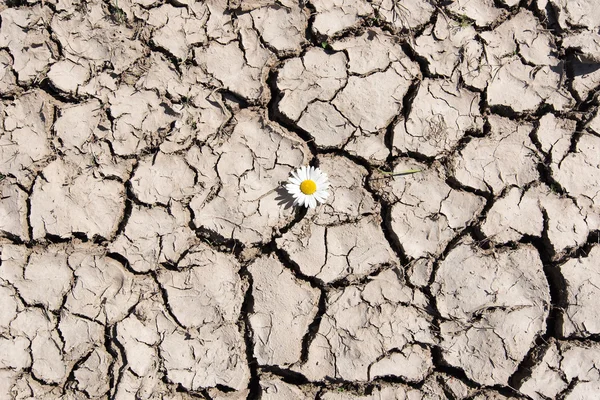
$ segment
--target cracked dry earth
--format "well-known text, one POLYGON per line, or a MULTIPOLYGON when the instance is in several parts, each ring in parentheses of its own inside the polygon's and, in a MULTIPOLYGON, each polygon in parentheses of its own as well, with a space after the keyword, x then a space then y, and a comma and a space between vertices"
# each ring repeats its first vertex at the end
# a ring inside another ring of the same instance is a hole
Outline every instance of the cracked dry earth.
POLYGON ((600 9, 594 0, 295 0, 5 0, 0 7, 0 399, 366 399, 580 400, 600 397, 600 162, 600 9), (293 169, 311 164, 330 175, 331 189, 327 203, 309 211, 293 206, 281 185, 293 169), (411 175, 390 175, 411 169, 422 171, 411 175))

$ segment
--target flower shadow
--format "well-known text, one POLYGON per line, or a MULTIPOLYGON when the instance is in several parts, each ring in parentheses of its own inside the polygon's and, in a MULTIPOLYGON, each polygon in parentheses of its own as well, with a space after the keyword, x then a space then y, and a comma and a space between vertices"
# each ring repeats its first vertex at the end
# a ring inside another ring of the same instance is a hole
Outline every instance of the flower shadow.
POLYGON ((278 195, 275 197, 275 201, 276 199, 278 205, 281 206, 283 205, 286 210, 290 208, 294 207, 294 200, 293 196, 289 193, 287 191, 283 185, 281 185, 275 189, 276 194, 278 195))

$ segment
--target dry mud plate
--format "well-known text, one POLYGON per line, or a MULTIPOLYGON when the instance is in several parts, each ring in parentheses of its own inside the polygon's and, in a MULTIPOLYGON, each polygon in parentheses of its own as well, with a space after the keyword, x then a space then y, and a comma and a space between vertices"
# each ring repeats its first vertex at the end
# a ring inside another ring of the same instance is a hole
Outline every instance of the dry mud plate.
POLYGON ((600 8, 595 0, 203 0, 4 0, 0 2, 0 399, 80 399, 457 400, 586 400, 600 397, 600 8), (329 174, 329 199, 315 208, 296 207, 283 186, 293 170, 310 164, 329 174))

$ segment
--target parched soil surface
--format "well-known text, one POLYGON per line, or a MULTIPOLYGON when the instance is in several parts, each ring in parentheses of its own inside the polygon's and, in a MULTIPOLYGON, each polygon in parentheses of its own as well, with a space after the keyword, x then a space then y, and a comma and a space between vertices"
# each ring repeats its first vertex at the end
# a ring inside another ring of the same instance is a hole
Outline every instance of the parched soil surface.
POLYGON ((0 399, 375 399, 572 400, 597 399, 600 392, 600 151, 600 8, 595 0, 206 0, 3 0, 0 13, 0 399), (328 203, 311 210, 293 206, 282 185, 294 169, 310 164, 329 174, 331 187, 328 203))

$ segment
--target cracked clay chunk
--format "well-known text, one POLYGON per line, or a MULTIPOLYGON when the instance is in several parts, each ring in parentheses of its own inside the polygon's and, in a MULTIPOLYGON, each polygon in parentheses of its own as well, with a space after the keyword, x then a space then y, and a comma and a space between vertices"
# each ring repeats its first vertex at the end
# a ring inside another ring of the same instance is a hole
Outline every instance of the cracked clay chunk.
POLYGON ((554 177, 569 194, 577 198, 578 202, 589 203, 597 214, 600 209, 600 175, 598 172, 600 169, 600 137, 590 134, 585 133, 579 139, 576 145, 576 152, 568 153, 559 166, 553 164, 552 168, 554 177))
MULTIPOLYGON (((0 276, 3 281, 0 285, 0 302, 3 306, 0 310, 0 334, 6 336, 9 330, 10 324, 17 316, 19 311, 23 310, 23 306, 17 296, 16 289, 9 284, 6 280, 5 273, 1 271, 0 276)), ((9 264, 14 262, 14 257, 22 258, 22 249, 11 249, 11 245, 3 245, 0 249, 3 254, 0 255, 0 261, 5 262, 7 259, 9 264), (4 254, 5 251, 13 254, 4 254), (9 257, 13 257, 10 260, 9 257)), ((22 259, 17 262, 24 262, 22 259)), ((9 269, 10 265, 6 268, 9 269)))
POLYGON ((233 3, 228 0, 210 0, 205 3, 209 12, 209 17, 206 26, 206 31, 208 37, 221 43, 225 43, 237 39, 237 33, 232 18, 232 14, 229 7, 234 8, 233 3))
POLYGON ((112 68, 112 72, 119 74, 127 70, 136 60, 144 55, 144 48, 140 40, 132 40, 136 35, 133 29, 127 27, 128 24, 113 24, 112 16, 108 14, 110 9, 99 1, 91 1, 86 4, 86 12, 77 12, 77 7, 69 7, 67 12, 57 13, 53 16, 50 25, 65 54, 66 59, 79 64, 89 63, 93 70, 101 70, 107 62, 112 68))
POLYGON ((312 0, 311 3, 315 9, 316 13, 312 27, 318 34, 323 35, 332 36, 343 30, 356 25, 361 21, 361 17, 369 16, 373 14, 373 9, 366 0, 312 0))
POLYGON ((65 360, 76 362, 91 352, 96 347, 104 345, 104 327, 100 324, 83 317, 75 315, 65 310, 61 312, 60 322, 57 327, 64 342, 63 349, 65 360))
POLYGON ((542 211, 538 205, 538 199, 531 195, 530 191, 524 193, 517 187, 512 187, 505 196, 496 201, 488 212, 485 220, 481 227, 483 233, 489 238, 500 243, 512 241, 517 241, 525 235, 533 235, 541 237, 543 226, 543 218, 542 211))
POLYGON ((170 153, 189 148, 193 140, 205 141, 208 137, 216 133, 219 128, 224 124, 230 112, 222 105, 221 96, 218 92, 209 89, 204 86, 205 73, 198 67, 191 65, 182 65, 180 74, 162 54, 153 52, 149 61, 149 68, 139 79, 135 85, 137 89, 155 90, 159 92, 161 96, 168 96, 173 100, 172 109, 178 115, 169 133, 161 144, 160 149, 166 153, 170 153))
POLYGON ((343 52, 337 52, 333 54, 327 54, 323 49, 311 48, 300 58, 294 58, 287 60, 279 71, 277 81, 277 87, 283 96, 277 105, 280 112, 293 121, 297 120, 309 104, 316 100, 328 101, 332 99, 341 87, 346 83, 347 77, 346 65, 347 59, 343 52))
POLYGON ((157 145, 166 134, 171 125, 176 119, 177 114, 170 109, 165 101, 157 96, 154 91, 142 90, 137 90, 130 86, 122 86, 117 90, 111 93, 109 97, 110 108, 109 109, 110 115, 114 118, 112 130, 109 134, 115 153, 122 156, 136 154, 150 147, 157 145))
POLYGON ((550 33, 539 21, 531 11, 522 8, 518 13, 491 31, 485 31, 480 34, 485 46, 487 64, 493 65, 497 68, 504 68, 507 60, 511 62, 517 59, 516 54, 520 55, 525 63, 534 66, 544 66, 557 67, 559 60, 556 56, 556 50, 555 39, 550 33), (529 29, 522 29, 525 25, 529 29))
POLYGON ((374 72, 386 70, 392 62, 399 61, 410 74, 406 75, 411 79, 419 75, 418 65, 412 62, 400 47, 396 37, 390 35, 378 28, 371 28, 359 36, 352 36, 340 39, 332 43, 331 46, 335 51, 345 51, 348 56, 348 73, 359 75, 368 74, 374 72))
POLYGON ((57 137, 61 139, 55 143, 56 147, 72 150, 76 149, 84 153, 90 150, 91 146, 84 146, 87 142, 91 141, 100 121, 102 109, 101 103, 95 99, 90 101, 81 103, 74 105, 67 105, 59 110, 58 117, 54 124, 54 130, 57 137))
MULTIPOLYGON (((392 178, 384 190, 393 203, 391 214, 391 229, 397 237, 407 256, 414 258, 433 256, 441 254, 452 239, 474 219, 483 209, 485 203, 484 199, 471 193, 455 190, 446 184, 442 175, 433 168, 426 170, 421 166, 422 171, 411 176, 392 178)), ((400 163, 393 172, 399 172, 413 168, 400 163)))
MULTIPOLYGON (((152 293, 136 305, 134 311, 117 325, 117 338, 127 357, 129 370, 133 374, 126 374, 118 387, 118 392, 134 393, 136 398, 151 399, 158 393, 163 392, 173 384, 191 390, 221 386, 224 390, 244 392, 248 384, 249 374, 243 337, 236 326, 237 316, 224 309, 227 322, 201 324, 193 328, 184 328, 176 321, 186 311, 181 308, 185 293, 183 290, 173 298, 174 292, 166 294, 152 293), (170 308, 172 299, 176 308, 170 308), (174 310, 180 314, 175 317, 174 310)), ((217 271, 217 259, 211 258, 216 252, 200 247, 195 249, 189 260, 190 264, 185 266, 181 272, 171 271, 174 278, 184 285, 189 285, 182 281, 186 274, 185 270, 213 268, 212 271, 217 271), (208 263, 210 266, 190 265, 195 262, 208 263)), ((228 302, 232 295, 237 297, 233 304, 224 306, 237 308, 237 313, 243 299, 242 292, 226 293, 220 299, 228 302)), ((218 293, 221 280, 217 280, 216 284, 209 288, 210 284, 204 286, 213 294, 218 293)), ((184 398, 165 393, 165 398, 185 400, 184 398)), ((237 274, 238 265, 224 274, 237 274)), ((197 303, 192 307, 196 310, 203 305, 197 303)), ((226 257, 225 253, 217 257, 226 257)), ((206 312, 211 307, 204 307, 206 312)))
POLYGON ((383 130, 401 109, 401 99, 414 79, 420 75, 417 64, 413 63, 402 51, 392 37, 378 29, 374 28, 360 36, 342 39, 333 43, 332 48, 340 52, 345 51, 348 55, 348 72, 352 74, 366 74, 374 72, 382 72, 362 78, 351 77, 346 88, 339 93, 333 103, 317 100, 309 103, 298 121, 298 126, 308 132, 314 138, 316 145, 322 148, 340 147, 355 155, 362 157, 374 163, 382 163, 390 153, 385 143, 383 130), (394 89, 395 83, 400 85, 394 89))
POLYGON ((330 148, 334 147, 343 148, 351 154, 364 158, 375 164, 379 164, 385 161, 390 152, 385 143, 385 131, 381 131, 377 133, 364 132, 357 128, 332 105, 328 102, 316 101, 308 105, 308 106, 298 122, 298 126, 308 132, 314 139, 315 144, 320 148, 330 148))
POLYGON ((0 236, 9 235, 13 235, 24 240, 29 239, 27 215, 27 194, 17 185, 15 180, 4 176, 0 181, 0 236))
MULTIPOLYGON (((10 338, 0 337, 0 372, 11 371, 11 370, 19 373, 24 369, 31 367, 31 357, 29 349, 30 341, 24 337, 10 338)), ((1 374, 0 378, 5 378, 1 374)), ((0 385, 4 383, 0 381, 0 385)))
POLYGON ((583 63, 596 64, 600 62, 600 32, 585 31, 572 34, 565 37, 562 44, 564 48, 576 49, 576 58, 583 63))
POLYGON ((573 62, 573 67, 574 75, 572 85, 574 91, 576 92, 580 99, 586 99, 591 95, 595 94, 596 89, 600 83, 600 69, 597 62, 582 62, 575 60, 573 62))
POLYGON ((513 187, 501 198, 496 201, 488 212, 485 220, 481 227, 482 232, 495 243, 504 243, 512 241, 518 241, 525 236, 532 236, 543 237, 544 224, 546 228, 546 235, 555 253, 554 257, 562 255, 564 250, 580 246, 586 242, 589 232, 585 214, 571 198, 558 196, 543 185, 535 184, 526 191, 513 187))
POLYGON ((203 3, 198 2, 190 4, 186 7, 175 7, 169 3, 149 10, 147 23, 153 27, 152 40, 155 45, 166 50, 175 57, 180 60, 186 60, 191 47, 206 42, 206 35, 204 28, 208 15, 206 7, 203 3))
POLYGON ((298 122, 298 126, 310 134, 314 139, 315 144, 320 148, 341 147, 346 144, 348 140, 353 134, 357 130, 348 119, 343 116, 331 103, 317 100, 309 104, 300 118, 298 122))
POLYGON ((543 356, 535 366, 531 370, 531 374, 527 380, 523 383, 519 389, 520 392, 525 394, 535 400, 545 400, 549 398, 554 398, 567 387, 567 382, 563 379, 563 375, 560 369, 561 356, 559 348, 554 338, 550 338, 550 343, 549 347, 545 349, 543 356))
POLYGON ((30 341, 24 337, 19 337, 12 339, 0 337, 0 370, 9 369, 18 370, 16 371, 22 370, 31 366, 31 357, 29 349, 30 341))
POLYGON ((522 245, 517 248, 485 251, 477 249, 473 243, 461 243, 451 251, 440 264, 432 289, 443 322, 440 325, 442 356, 447 363, 465 371, 467 377, 483 385, 506 385, 508 381, 532 346, 535 338, 544 332, 550 303, 549 289, 538 252, 531 245, 522 245))
MULTIPOLYGON (((72 399, 75 398, 64 394, 67 393, 71 394, 70 390, 63 388, 63 385, 45 381, 40 377, 34 377, 29 374, 18 374, 18 376, 12 378, 12 381, 9 380, 11 386, 7 399, 15 399, 19 398, 47 400, 48 399, 72 399)), ((79 395, 89 399, 84 393, 78 392, 79 395)))
POLYGON ((168 93, 174 102, 182 102, 184 96, 192 105, 196 105, 196 96, 207 90, 198 81, 203 76, 198 68, 190 65, 180 65, 181 71, 180 73, 164 54, 157 52, 152 52, 144 65, 143 73, 135 84, 136 89, 156 90, 162 96, 168 93))
POLYGON ((432 390, 424 384, 419 390, 404 384, 382 384, 379 382, 369 394, 355 394, 341 388, 334 390, 326 390, 320 399, 325 400, 393 400, 444 400, 448 398, 441 387, 436 390, 432 390))
POLYGON ((329 196, 326 201, 320 208, 324 211, 314 214, 316 224, 336 224, 342 222, 356 221, 365 216, 378 213, 379 209, 379 205, 374 199, 371 193, 365 189, 368 172, 364 167, 357 164, 345 157, 333 155, 321 155, 319 158, 319 165, 321 170, 328 174, 330 183, 329 196))
POLYGON ((492 31, 482 32, 481 37, 485 43, 486 61, 483 63, 491 67, 487 99, 490 106, 498 106, 511 109, 515 112, 529 112, 534 111, 544 104, 552 105, 555 110, 565 110, 572 106, 574 102, 572 97, 563 84, 564 78, 563 66, 555 55, 557 51, 553 36, 549 32, 530 11, 524 9, 510 19, 504 22, 492 31), (523 25, 530 28, 523 30, 523 25))
POLYGON ((296 4, 291 7, 263 7, 254 10, 250 13, 257 31, 258 31, 265 42, 279 53, 299 53, 305 41, 305 33, 307 22, 307 17, 304 11, 296 4))
POLYGON ((24 310, 18 314, 17 318, 11 322, 10 331, 12 335, 19 338, 24 337, 30 341, 30 347, 32 364, 31 369, 32 375, 44 382, 53 383, 63 383, 67 375, 67 367, 61 350, 62 346, 62 340, 55 328, 56 324, 56 316, 40 308, 33 307, 24 310))
POLYGON ((8 49, 14 61, 13 68, 20 84, 30 84, 37 80, 41 80, 44 71, 48 65, 56 61, 55 57, 58 51, 45 26, 51 18, 52 12, 49 8, 37 5, 31 8, 9 8, 0 13, 2 23, 0 27, 0 48, 8 49))
POLYGON ((73 269, 75 277, 75 284, 66 299, 64 307, 72 313, 86 317, 101 324, 110 325, 122 319, 129 314, 129 309, 138 302, 142 294, 154 289, 149 278, 134 275, 125 269, 121 263, 104 255, 104 248, 91 246, 79 246, 69 255, 68 264, 73 269))
POLYGON ((219 85, 252 102, 263 100, 269 95, 265 89, 268 66, 273 60, 273 55, 261 43, 256 32, 252 27, 252 20, 250 14, 238 16, 238 22, 241 26, 240 35, 241 41, 234 41, 224 45, 212 40, 207 47, 195 49, 195 60, 199 66, 218 81, 219 85))
POLYGON ((158 373, 159 355, 156 346, 160 341, 160 336, 155 327, 149 326, 143 315, 139 316, 135 314, 132 314, 118 324, 117 335, 118 341, 123 347, 127 356, 128 365, 132 372, 140 377, 149 378, 158 373))
POLYGON ((218 325, 235 323, 238 319, 242 304, 244 283, 238 274, 239 266, 235 259, 230 255, 217 252, 206 245, 199 245, 190 250, 177 266, 180 270, 171 270, 161 269, 158 273, 158 280, 166 294, 169 307, 180 324, 186 327, 198 327, 209 324, 218 325))
POLYGON ((480 95, 458 87, 450 81, 426 79, 421 83, 406 120, 401 119, 394 129, 393 144, 396 151, 403 152, 416 152, 431 157, 450 151, 467 131, 481 131, 483 127, 483 120, 479 111, 480 95))
MULTIPOLYGON (((230 136, 213 149, 218 156, 216 170, 220 184, 215 193, 207 198, 205 193, 195 196, 189 204, 194 213, 194 224, 214 232, 225 238, 232 238, 242 241, 246 244, 269 241, 276 231, 293 220, 294 210, 283 206, 277 188, 287 180, 291 170, 307 163, 308 149, 301 141, 277 126, 268 122, 260 115, 252 111, 244 110, 236 115, 237 123, 230 136)), ((200 169, 199 174, 209 176, 215 168, 214 164, 206 164, 207 173, 200 169)))
POLYGON ((184 252, 188 250, 192 241, 195 237, 194 232, 188 227, 190 218, 189 213, 181 206, 173 204, 168 212, 160 207, 148 208, 134 205, 124 230, 109 246, 109 250, 125 257, 132 268, 137 272, 146 272, 156 269, 160 263, 176 263, 184 252))
POLYGON ((4 107, 0 103, 0 129, 0 151, 0 172, 3 176, 10 175, 16 177, 19 183, 29 188, 35 177, 35 171, 40 169, 47 161, 52 153, 49 141, 50 137, 54 111, 54 104, 52 98, 40 90, 34 90, 21 96, 4 107))
MULTIPOLYGON (((163 381, 178 384, 189 390, 222 386, 226 390, 242 390, 247 387, 250 374, 245 354, 244 338, 237 325, 247 286, 238 273, 240 266, 232 255, 220 253, 203 244, 191 248, 175 268, 159 270, 156 275, 162 294, 151 300, 143 300, 136 306, 135 317, 131 315, 120 323, 118 331, 132 368, 135 372, 150 371, 150 377, 164 373, 163 381)), ((136 386, 149 395, 156 390, 156 380, 139 381, 130 376, 132 388, 122 390, 133 390, 136 386)))
POLYGON ((260 384, 262 390, 261 397, 262 400, 311 400, 316 398, 316 389, 305 389, 285 382, 275 377, 261 375, 260 384))
POLYGON ((552 165, 559 165, 570 150, 572 134, 576 131, 577 121, 569 119, 558 118, 553 113, 548 113, 539 119, 539 126, 536 133, 541 146, 541 150, 551 156, 552 165))
POLYGON ((600 318, 597 313, 597 300, 600 295, 600 245, 595 245, 585 257, 581 257, 577 259, 571 259, 559 267, 564 278, 567 288, 567 304, 566 308, 563 312, 562 334, 566 337, 586 338, 592 335, 600 334, 600 318))
POLYGON ((568 29, 574 26, 577 27, 585 27, 592 31, 600 26, 600 8, 595 0, 549 0, 558 14, 558 22, 563 29, 568 29))
POLYGON ((62 246, 50 246, 46 248, 35 248, 33 252, 18 246, 5 245, 2 249, 1 260, 0 278, 7 280, 17 289, 21 298, 29 305, 40 305, 50 310, 59 310, 62 305, 64 295, 71 289, 73 273, 67 263, 67 257, 62 246))
POLYGON ((588 122, 587 127, 597 134, 600 134, 600 110, 598 111, 597 111, 594 117, 588 122))
POLYGON ((423 33, 416 39, 415 46, 415 50, 419 55, 427 60, 429 71, 434 74, 447 77, 451 77, 459 63, 464 59, 470 45, 475 41, 476 30, 471 26, 463 26, 451 20, 447 20, 443 18, 438 18, 436 24, 425 29, 423 33))
POLYGON ((107 394, 110 389, 110 382, 107 378, 113 362, 113 357, 103 347, 99 347, 94 350, 84 362, 75 369, 73 373, 79 389, 86 393, 88 397, 99 398, 107 394))
POLYGON ((568 92, 561 86, 561 77, 554 67, 548 66, 534 67, 524 64, 520 60, 516 59, 496 68, 491 81, 488 86, 488 95, 487 99, 490 106, 500 106, 507 107, 517 112, 533 112, 543 104, 550 104, 557 110, 565 110, 573 104, 573 100, 568 92))
POLYGON ((411 30, 423 25, 429 21, 435 9, 433 5, 426 0, 409 0, 405 1, 389 0, 372 0, 373 8, 377 10, 382 18, 398 30, 402 30, 406 29, 411 30))
POLYGON ((342 279, 348 279, 353 280, 367 275, 383 265, 396 265, 396 259, 381 229, 379 220, 375 216, 362 219, 356 223, 348 223, 334 226, 320 225, 307 220, 296 225, 281 238, 276 240, 278 247, 285 251, 293 262, 297 264, 302 273, 309 276, 313 276, 326 283, 330 283, 342 279))
POLYGON ((21 90, 17 84, 17 79, 15 74, 13 70, 14 66, 13 59, 9 53, 4 50, 0 50, 0 94, 4 96, 12 95, 16 95, 21 90))
POLYGON ((538 179, 537 164, 539 156, 536 152, 534 146, 529 137, 533 127, 528 123, 518 123, 507 118, 491 115, 487 118, 491 128, 490 134, 484 137, 472 139, 454 160, 454 176, 462 184, 480 190, 499 194, 507 186, 512 185, 523 186, 538 179))
POLYGON ((31 197, 31 223, 33 230, 33 238, 42 238, 49 234, 65 238, 72 236, 74 232, 84 233, 90 239, 96 235, 106 238, 111 238, 115 233, 124 211, 125 203, 124 185, 118 181, 100 179, 91 174, 89 169, 81 170, 80 166, 60 160, 53 162, 43 169, 42 174, 36 179, 31 197))
POLYGON ((600 375, 597 365, 600 358, 600 347, 595 342, 560 342, 550 337, 549 347, 545 351, 542 358, 533 368, 530 376, 518 390, 535 400, 543 400, 561 398, 568 400, 582 400, 594 398, 600 388, 600 375))
POLYGON ((387 127, 395 116, 401 111, 403 99, 413 81, 419 74, 416 64, 404 58, 401 62, 394 62, 384 71, 374 73, 365 77, 355 76, 350 76, 346 85, 337 95, 332 103, 337 108, 341 114, 350 120, 354 126, 358 127, 367 132, 375 132, 387 127))
POLYGON ((222 386, 227 390, 242 390, 247 387, 250 374, 245 354, 245 347, 243 335, 239 331, 235 324, 217 325, 210 324, 202 326, 196 331, 167 330, 159 346, 168 379, 172 382, 177 383, 190 390, 197 390, 201 388, 222 386))
POLYGON ((194 172, 186 162, 184 158, 178 155, 171 155, 161 152, 146 157, 140 161, 131 179, 131 186, 136 197, 141 201, 148 204, 159 204, 166 205, 173 201, 181 201, 191 197, 195 193, 194 186, 194 172))
POLYGON ((433 368, 431 357, 428 350, 409 353, 415 342, 425 345, 434 343, 434 338, 431 332, 430 317, 423 311, 426 303, 424 295, 405 286, 398 278, 399 271, 389 269, 375 276, 365 286, 353 286, 328 292, 326 311, 321 320, 317 334, 309 346, 307 363, 293 368, 305 375, 310 381, 321 381, 327 378, 360 381, 368 381, 374 378, 371 367, 376 366, 378 376, 396 376, 406 380, 422 380, 433 368))
POLYGON ((449 10, 463 18, 467 17, 475 22, 476 25, 480 27, 490 25, 500 17, 506 14, 505 10, 496 7, 493 0, 457 0, 448 5, 448 10, 449 10))
POLYGON ((406 381, 418 382, 424 380, 432 368, 431 356, 431 352, 428 348, 422 347, 417 344, 412 345, 408 345, 399 351, 392 352, 388 355, 375 363, 371 365, 370 374, 373 378, 389 376, 402 376, 406 381))
POLYGON ((90 77, 90 69, 86 66, 75 63, 68 60, 62 60, 52 65, 48 73, 48 77, 53 87, 60 91, 75 95, 78 91, 79 87, 87 83, 90 77))
POLYGON ((248 270, 252 276, 252 283, 253 311, 249 317, 255 343, 254 348, 254 354, 259 364, 284 366, 292 364, 300 360, 304 335, 308 334, 308 327, 314 318, 318 310, 319 290, 311 287, 308 283, 297 280, 291 271, 283 266, 272 254, 268 257, 262 257, 254 261, 248 270))

